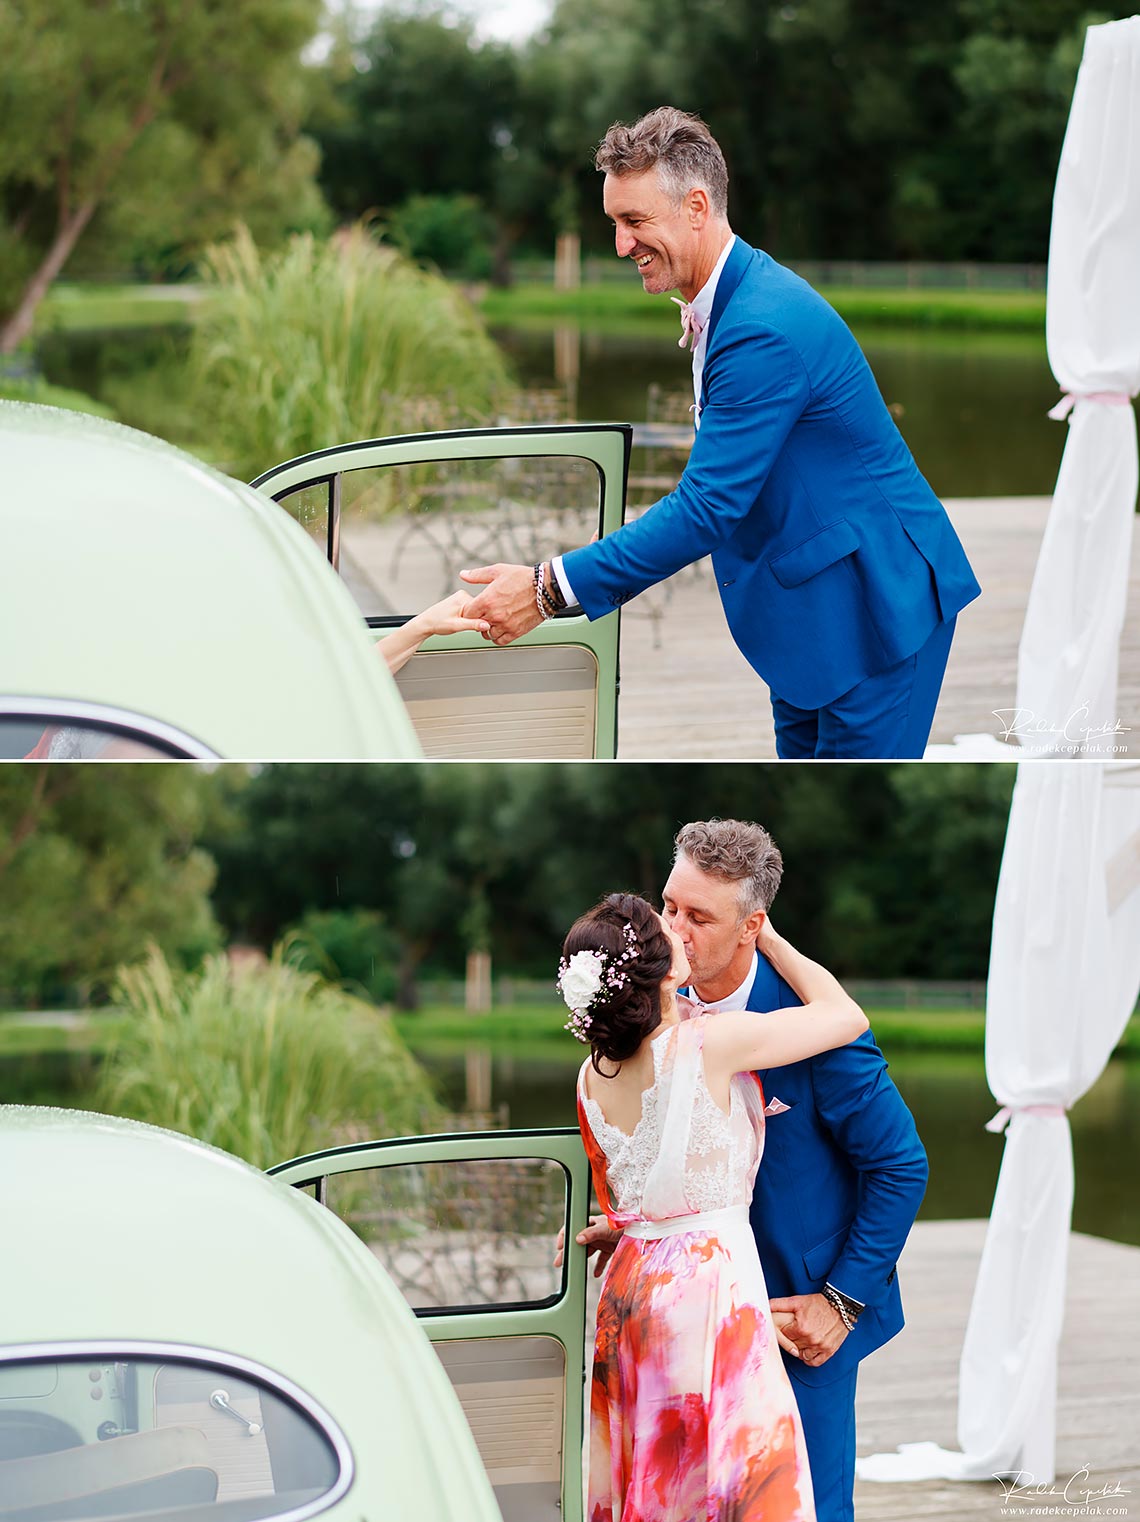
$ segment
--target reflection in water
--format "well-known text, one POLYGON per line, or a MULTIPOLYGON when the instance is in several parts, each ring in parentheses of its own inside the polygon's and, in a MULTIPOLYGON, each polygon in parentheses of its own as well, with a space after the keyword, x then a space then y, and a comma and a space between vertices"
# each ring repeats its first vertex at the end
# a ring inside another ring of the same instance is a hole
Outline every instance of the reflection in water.
POLYGON ((482 1113, 489 1112, 492 1107, 492 1056, 489 1048, 474 1046, 466 1050, 464 1059, 465 1075, 464 1108, 469 1112, 482 1113))
MULTIPOLYGON (((857 333, 884 396, 922 470, 940 496, 1045 495, 1053 491, 1066 431, 1045 416, 1059 392, 1048 366, 1043 338, 1030 334, 951 334, 868 328, 857 333)), ((667 335, 612 335, 593 329, 582 333, 577 388, 580 415, 584 420, 645 422, 648 390, 652 383, 679 392, 691 391, 690 360, 667 335)), ((525 386, 549 387, 555 382, 549 329, 494 328, 493 335, 507 352, 525 386)))
MULTIPOLYGON (((891 1059, 891 1073, 914 1115, 930 1159, 931 1177, 921 1214, 923 1219, 963 1219, 989 1216, 1004 1140, 983 1129, 998 1108, 987 1088, 983 1057, 914 1052, 891 1059)), ((1073 1224, 1075 1230, 1140 1245, 1140 1206, 1130 1162, 1140 1151, 1140 1062, 1114 1061, 1072 1113, 1076 1191, 1073 1224)), ((478 1061, 490 1065, 488 1104, 505 1105, 511 1129, 575 1125, 574 1082, 580 1054, 572 1051, 566 1060, 502 1054, 481 1046, 478 1061)), ((467 1086, 467 1053, 416 1052, 444 1089, 445 1102, 461 1107, 467 1086)))
POLYGON ((570 419, 578 417, 581 344, 580 327, 575 323, 561 323, 554 330, 554 366, 555 380, 564 393, 566 405, 565 416, 570 419))

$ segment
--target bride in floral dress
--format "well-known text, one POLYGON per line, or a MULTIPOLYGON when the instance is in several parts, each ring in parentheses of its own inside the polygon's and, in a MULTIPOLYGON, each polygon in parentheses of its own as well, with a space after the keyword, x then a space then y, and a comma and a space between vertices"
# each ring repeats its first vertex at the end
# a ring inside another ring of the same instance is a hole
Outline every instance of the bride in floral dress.
POLYGON ((571 1013, 567 1028, 592 1048, 578 1078, 578 1118, 598 1198, 612 1227, 622 1230, 600 1296, 590 1402, 587 1522, 815 1522, 805 1442, 792 1390, 782 1363, 748 1211, 763 1144, 764 1098, 753 1070, 795 1062, 853 1040, 867 1028, 866 1018, 827 971, 798 953, 765 922, 757 947, 804 1002, 803 1007, 764 1014, 747 1011, 700 1015, 677 991, 690 974, 683 944, 644 899, 614 893, 575 923, 565 941, 558 983, 571 1013))

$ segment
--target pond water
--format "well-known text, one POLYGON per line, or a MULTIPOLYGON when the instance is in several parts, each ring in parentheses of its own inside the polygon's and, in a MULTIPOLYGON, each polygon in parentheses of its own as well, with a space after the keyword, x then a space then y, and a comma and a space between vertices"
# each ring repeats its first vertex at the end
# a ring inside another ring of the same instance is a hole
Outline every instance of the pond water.
MULTIPOLYGON (((924 474, 941 497, 1043 495, 1052 493, 1065 439, 1065 427, 1049 420, 1046 413, 1060 394, 1047 364, 1043 339, 1033 335, 947 334, 875 328, 857 333, 881 390, 924 474)), ((493 329, 527 387, 544 388, 576 385, 578 414, 582 419, 645 421, 651 383, 691 400, 690 360, 671 337, 610 335, 564 328, 493 329), (572 380, 577 351, 577 379, 572 380)))
MULTIPOLYGON (((930 1180, 920 1219, 958 1219, 988 1216, 1003 1151, 1003 1139, 983 1129, 997 1108, 986 1086, 983 1057, 911 1052, 890 1059, 891 1074, 914 1115, 930 1161, 930 1180)), ((1071 1114, 1076 1181, 1074 1229, 1140 1246, 1140 1192, 1136 1190, 1133 1160, 1140 1152, 1140 1063, 1114 1061, 1071 1114)), ((506 1122, 512 1129, 575 1124, 574 1083, 579 1057, 576 1052, 567 1060, 512 1055, 509 1051, 475 1048, 468 1051, 420 1051, 416 1052, 440 1085, 446 1102, 454 1109, 465 1109, 472 1081, 481 1089, 480 1108, 506 1107, 506 1122)))
MULTIPOLYGON (((890 1060, 891 1074, 914 1115, 930 1161, 930 1180, 920 1219, 983 1218, 989 1214, 1003 1147, 1002 1139, 983 1129, 997 1108, 987 1088, 982 1054, 901 1053, 890 1060)), ((1073 1229, 1140 1246, 1140 1191, 1136 1190, 1134 1160, 1140 1153, 1140 1062, 1115 1060, 1072 1112, 1072 1129, 1076 1183, 1073 1229)), ((559 1055, 481 1046, 415 1049, 434 1079, 445 1104, 454 1111, 496 1112, 496 1122, 517 1129, 576 1124, 574 1082, 580 1055, 578 1048, 559 1055)), ((88 1054, 49 1053, 0 1058, 0 1092, 7 1103, 83 1105, 95 1077, 96 1064, 88 1054)))
MULTIPOLYGON (((1047 363, 1042 337, 1018 334, 949 334, 870 328, 857 334, 899 427, 936 492, 945 497, 1049 494, 1053 488, 1065 437, 1065 427, 1045 416, 1058 393, 1047 363)), ((651 385, 678 398, 683 411, 691 382, 688 356, 669 335, 613 333, 564 325, 493 328, 494 336, 507 353, 524 388, 537 394, 561 393, 562 415, 591 420, 646 421, 651 385)), ((85 391, 123 410, 124 420, 162 434, 179 382, 187 329, 159 329, 48 334, 40 341, 40 363, 48 380, 85 391), (169 376, 167 387, 155 377, 169 376)))

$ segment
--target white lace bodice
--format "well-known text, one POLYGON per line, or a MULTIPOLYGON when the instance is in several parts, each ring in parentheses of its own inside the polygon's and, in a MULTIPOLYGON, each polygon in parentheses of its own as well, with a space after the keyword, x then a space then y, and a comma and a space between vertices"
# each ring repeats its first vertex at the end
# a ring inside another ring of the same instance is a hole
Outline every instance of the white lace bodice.
POLYGON ((606 1159, 606 1172, 612 1208, 623 1215, 654 1219, 680 1214, 711 1211, 749 1202, 761 1145, 762 1120, 748 1102, 747 1085, 755 1083, 744 1074, 732 1078, 730 1112, 725 1115, 708 1090, 702 1055, 703 1021, 695 1020, 682 1027, 671 1027, 651 1041, 654 1070, 654 1084, 642 1093, 642 1115, 631 1135, 606 1121, 600 1105, 585 1092, 585 1063, 578 1083, 586 1119, 606 1159), (654 1171, 653 1198, 647 1201, 647 1186, 654 1171), (678 1134, 687 1121, 686 1135, 678 1134))

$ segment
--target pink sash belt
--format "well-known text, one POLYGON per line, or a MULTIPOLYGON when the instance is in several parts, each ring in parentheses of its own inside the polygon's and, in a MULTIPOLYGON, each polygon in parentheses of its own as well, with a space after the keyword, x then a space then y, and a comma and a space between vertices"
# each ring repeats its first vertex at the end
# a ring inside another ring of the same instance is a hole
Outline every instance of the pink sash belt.
POLYGON ((642 1240, 657 1240, 671 1236, 694 1232, 714 1231, 721 1226, 747 1224, 749 1219, 749 1208, 746 1203, 713 1211, 684 1215, 662 1220, 639 1220, 629 1223, 624 1229, 624 1235, 642 1240))

